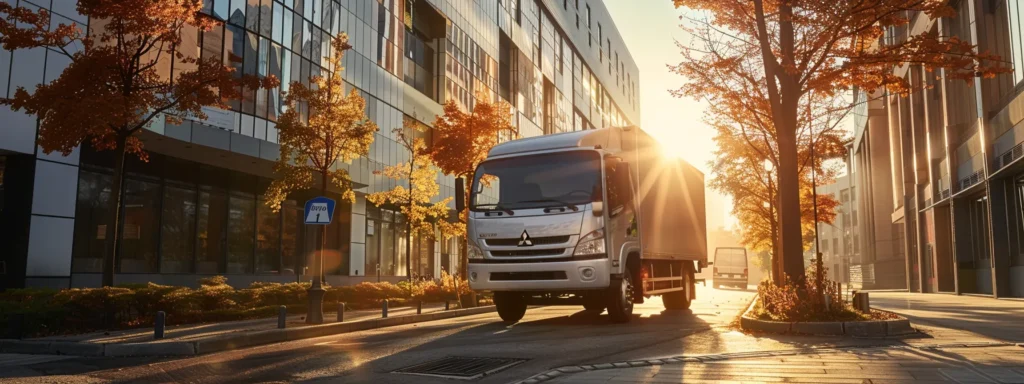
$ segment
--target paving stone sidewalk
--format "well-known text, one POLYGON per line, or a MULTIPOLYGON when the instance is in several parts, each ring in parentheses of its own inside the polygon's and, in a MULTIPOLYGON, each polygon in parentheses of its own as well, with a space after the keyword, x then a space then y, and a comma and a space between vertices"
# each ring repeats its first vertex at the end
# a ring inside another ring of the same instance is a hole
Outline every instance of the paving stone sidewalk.
POLYGON ((884 347, 811 350, 782 352, 709 355, 681 358, 651 360, 646 367, 637 362, 617 363, 568 368, 534 377, 523 382, 578 383, 727 383, 735 382, 756 383, 790 382, 821 383, 1024 383, 1024 347, 1012 344, 997 343, 969 347, 961 345, 924 347, 896 346, 884 347))
MULTIPOLYGON (((165 338, 158 341, 153 341, 153 328, 140 328, 107 332, 97 332, 85 334, 37 338, 25 340, 57 341, 91 343, 126 343, 188 341, 230 334, 277 329, 277 317, 262 319, 168 326, 165 331, 165 338)), ((381 309, 345 311, 345 321, 350 322, 377 318, 381 318, 381 309)), ((396 307, 389 309, 389 316, 398 316, 416 314, 416 307, 396 307)), ((287 328, 307 326, 304 321, 305 315, 290 315, 287 319, 287 328)), ((444 310, 444 303, 423 303, 422 313, 432 313, 444 310)), ((325 324, 335 322, 337 317, 336 310, 324 314, 325 324)))

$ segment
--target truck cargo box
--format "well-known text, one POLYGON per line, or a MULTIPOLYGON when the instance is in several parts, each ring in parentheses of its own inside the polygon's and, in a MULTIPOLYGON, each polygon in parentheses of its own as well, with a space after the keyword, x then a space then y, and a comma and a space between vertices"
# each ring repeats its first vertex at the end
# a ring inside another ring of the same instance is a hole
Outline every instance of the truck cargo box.
POLYGON ((623 135, 624 158, 632 164, 640 210, 639 230, 642 241, 642 259, 655 259, 707 261, 707 242, 704 174, 682 159, 663 156, 660 147, 656 141, 640 129, 632 128, 623 135))

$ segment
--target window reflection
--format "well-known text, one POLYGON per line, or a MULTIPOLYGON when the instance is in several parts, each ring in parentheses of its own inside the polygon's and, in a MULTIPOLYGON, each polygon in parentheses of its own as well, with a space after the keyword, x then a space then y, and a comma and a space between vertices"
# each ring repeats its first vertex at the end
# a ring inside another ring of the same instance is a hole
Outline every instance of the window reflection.
POLYGON ((255 200, 252 195, 233 194, 229 195, 228 229, 228 245, 227 274, 247 274, 253 272, 254 240, 253 234, 255 229, 255 200))
POLYGON ((119 271, 123 273, 158 273, 157 254, 157 245, 159 226, 159 209, 161 196, 160 185, 155 182, 130 178, 126 181, 122 225, 122 237, 120 257, 118 259, 119 271))
POLYGON ((190 273, 193 269, 193 258, 195 250, 196 203, 197 191, 191 187, 182 187, 168 185, 165 189, 162 214, 160 219, 161 225, 161 273, 190 273))

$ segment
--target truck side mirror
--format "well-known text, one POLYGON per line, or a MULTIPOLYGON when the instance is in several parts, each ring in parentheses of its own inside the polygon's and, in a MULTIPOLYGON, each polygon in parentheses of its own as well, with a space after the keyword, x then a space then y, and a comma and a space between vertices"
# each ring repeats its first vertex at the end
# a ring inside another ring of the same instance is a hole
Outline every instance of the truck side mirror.
POLYGON ((460 213, 466 208, 464 179, 460 177, 455 179, 455 201, 456 211, 460 213))
POLYGON ((592 212, 594 216, 602 216, 603 214, 603 202, 601 201, 595 201, 591 203, 592 208, 592 212))

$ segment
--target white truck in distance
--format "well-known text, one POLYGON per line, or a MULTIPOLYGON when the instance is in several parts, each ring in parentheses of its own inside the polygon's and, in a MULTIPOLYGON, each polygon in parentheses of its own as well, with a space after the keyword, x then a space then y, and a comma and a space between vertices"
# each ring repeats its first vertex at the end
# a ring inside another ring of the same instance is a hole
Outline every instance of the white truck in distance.
MULTIPOLYGON (((577 304, 597 313, 607 309, 612 322, 629 322, 635 303, 642 303, 646 297, 661 295, 666 309, 687 309, 694 298, 694 273, 707 266, 706 229, 703 174, 683 160, 663 157, 657 143, 639 128, 626 127, 573 132, 515 140, 495 146, 478 167, 470 189, 468 227, 468 276, 471 289, 492 291, 499 315, 506 322, 520 321, 529 305, 577 304)), ((456 206, 465 207, 466 197, 457 192, 456 206)))

